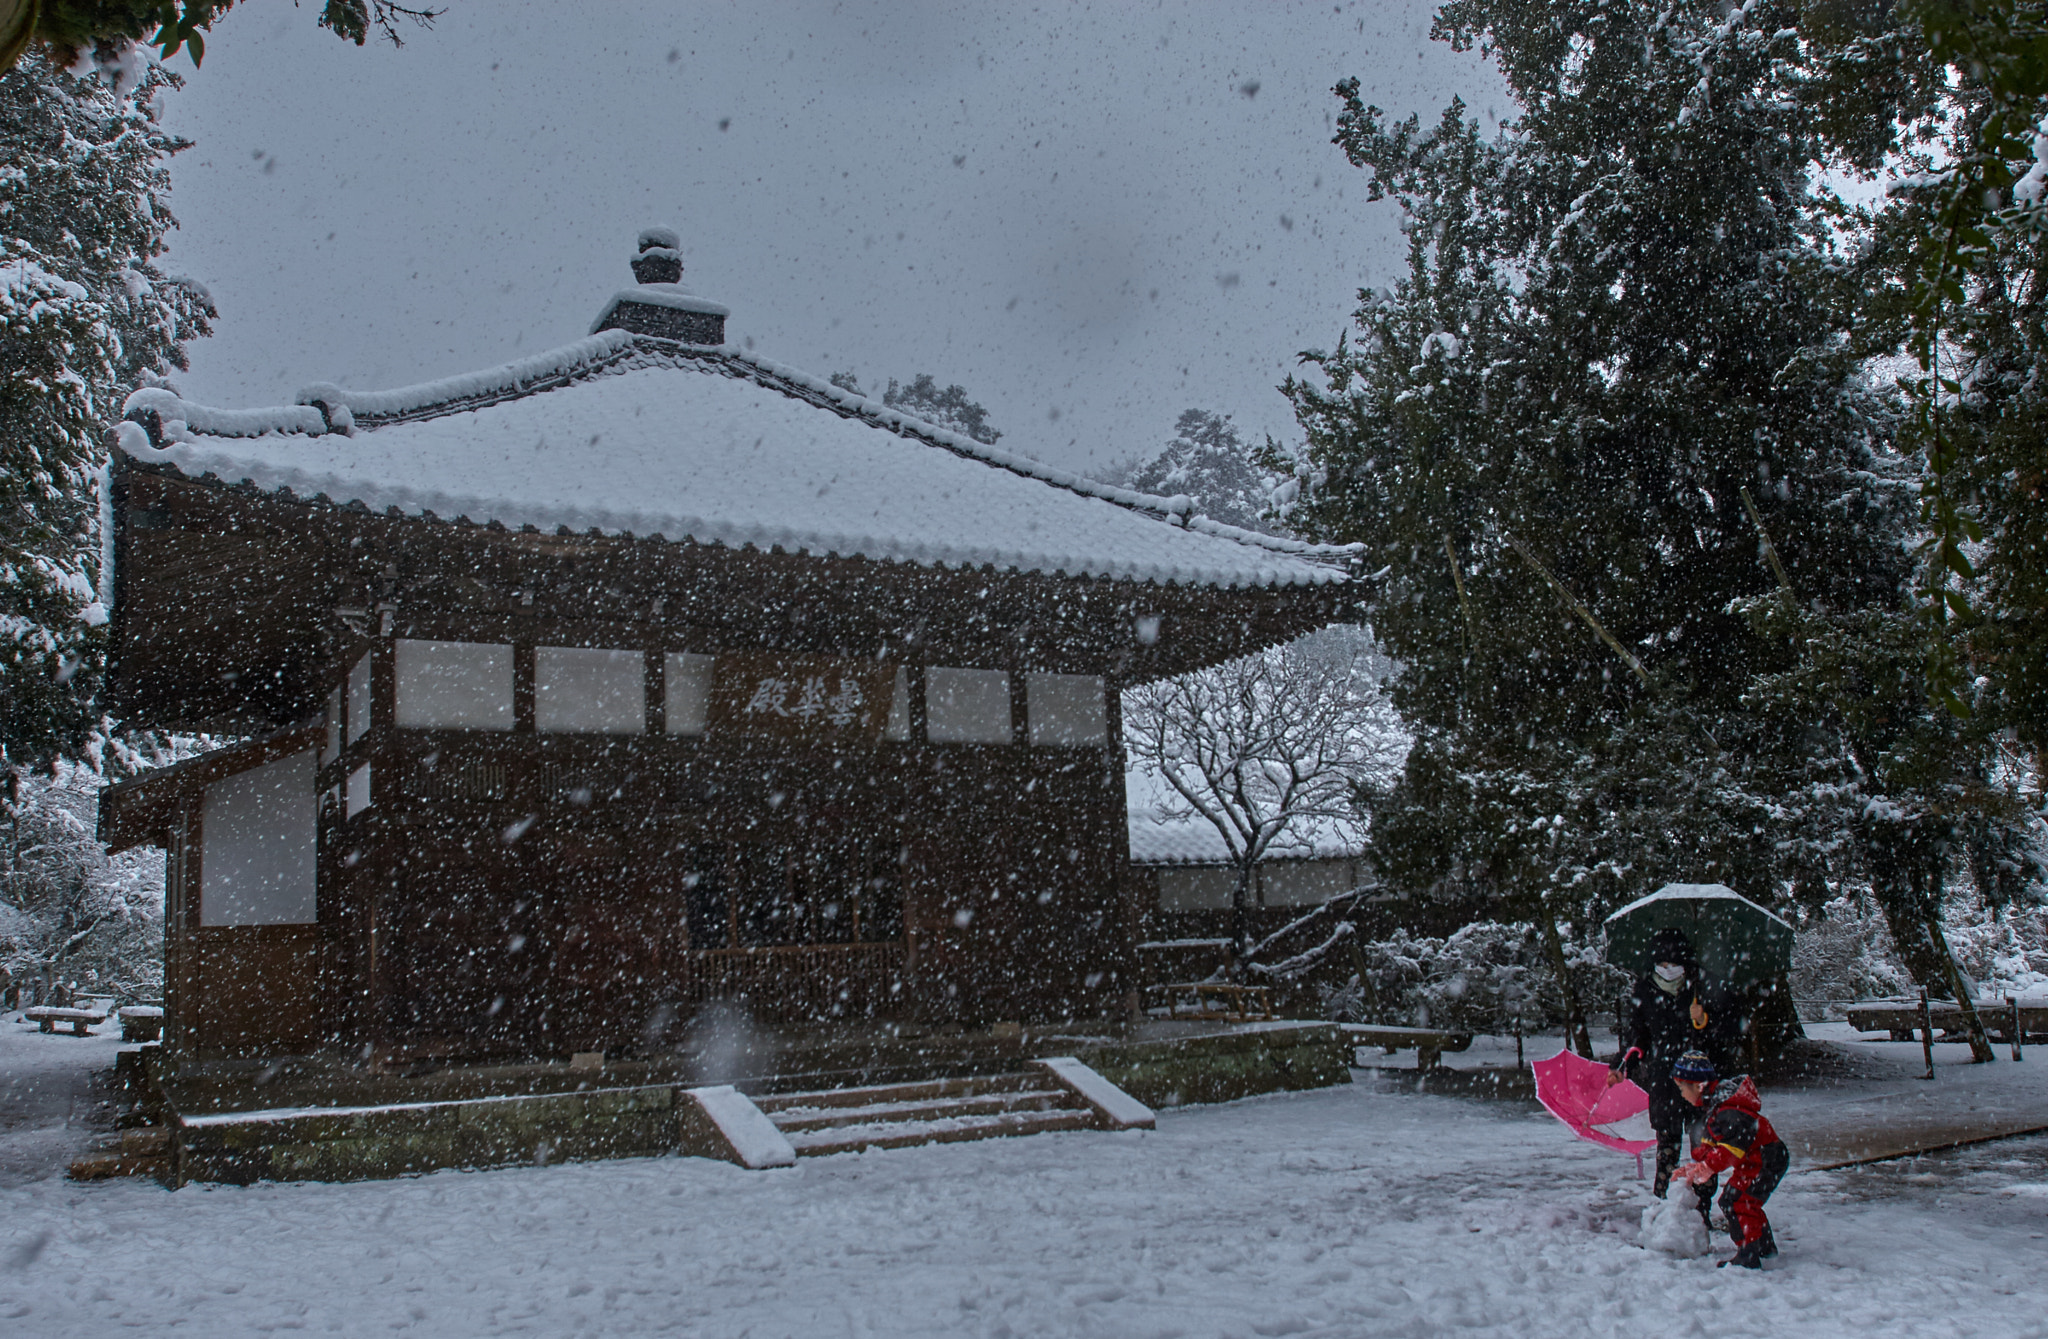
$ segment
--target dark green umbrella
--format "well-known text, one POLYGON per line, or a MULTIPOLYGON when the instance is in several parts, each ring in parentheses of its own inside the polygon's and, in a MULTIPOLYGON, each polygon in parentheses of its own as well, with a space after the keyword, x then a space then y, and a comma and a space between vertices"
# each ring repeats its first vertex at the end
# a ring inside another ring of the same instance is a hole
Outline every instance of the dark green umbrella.
POLYGON ((1791 924, 1720 884, 1671 884, 1614 912, 1605 922, 1608 963, 1636 975, 1651 968, 1649 945, 1656 930, 1671 927, 1685 931, 1707 979, 1739 989, 1772 981, 1789 971, 1794 934, 1791 924))

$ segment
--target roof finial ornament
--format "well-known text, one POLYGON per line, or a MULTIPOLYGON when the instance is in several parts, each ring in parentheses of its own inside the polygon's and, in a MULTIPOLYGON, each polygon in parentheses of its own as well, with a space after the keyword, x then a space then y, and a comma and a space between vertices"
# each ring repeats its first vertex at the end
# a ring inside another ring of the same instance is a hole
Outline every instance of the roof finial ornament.
POLYGON ((618 291, 592 326, 592 334, 617 328, 638 335, 696 345, 721 346, 725 343, 725 322, 731 309, 692 294, 679 283, 683 273, 679 233, 668 227, 653 227, 639 232, 636 254, 630 262, 638 285, 618 291))
POLYGON ((654 227, 642 230, 638 237, 638 253, 630 262, 636 281, 642 284, 672 284, 680 282, 684 269, 679 249, 680 237, 675 230, 664 227, 654 227))

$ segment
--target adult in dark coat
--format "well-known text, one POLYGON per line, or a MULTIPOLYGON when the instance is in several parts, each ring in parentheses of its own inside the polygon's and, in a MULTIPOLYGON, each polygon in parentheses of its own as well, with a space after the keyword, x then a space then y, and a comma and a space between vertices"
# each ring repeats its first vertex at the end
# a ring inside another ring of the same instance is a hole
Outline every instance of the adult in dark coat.
POLYGON ((1727 1046, 1736 1037, 1735 1016, 1722 994, 1705 983, 1689 938, 1681 929, 1668 928, 1657 931, 1651 942, 1651 968, 1637 979, 1631 991, 1629 1016, 1621 1034, 1621 1049, 1613 1063, 1613 1082, 1625 1077, 1637 1083, 1648 1095, 1650 1120, 1658 1138, 1653 1193, 1662 1198, 1680 1158, 1686 1122, 1692 1110, 1672 1081, 1671 1066, 1688 1051, 1702 1051, 1725 1067, 1727 1046))

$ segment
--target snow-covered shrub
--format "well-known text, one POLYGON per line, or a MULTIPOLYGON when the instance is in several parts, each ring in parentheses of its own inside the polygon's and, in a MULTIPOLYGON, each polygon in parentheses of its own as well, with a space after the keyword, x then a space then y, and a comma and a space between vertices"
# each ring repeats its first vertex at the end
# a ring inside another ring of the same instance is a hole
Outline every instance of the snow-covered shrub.
POLYGON ((1835 1017, 1842 1002, 1913 994, 1913 979, 1896 954, 1884 914, 1869 900, 1844 895, 1827 903, 1820 914, 1803 916, 1795 934, 1791 979, 1794 1001, 1811 1003, 1823 1016, 1835 1017))
POLYGON ((94 835, 101 778, 85 767, 60 765, 55 776, 25 776, 12 819, 0 817, 0 980, 26 998, 44 1000, 70 992, 112 995, 121 999, 160 997, 163 981, 164 860, 161 851, 146 848, 110 857, 94 835))
MULTIPOLYGON (((1366 974, 1323 993, 1326 1015, 1344 1021, 1369 1021, 1495 1033, 1555 1028, 1565 1022, 1564 998, 1534 925, 1479 920, 1442 939, 1398 933, 1388 939, 1360 945, 1366 974)), ((1567 941, 1564 948, 1581 999, 1594 1008, 1626 986, 1625 977, 1606 967, 1595 952, 1567 941)))
POLYGON ((1997 1000, 2010 996, 2048 996, 2048 910, 2036 905, 2012 905, 2000 910, 1988 909, 1974 893, 1967 898, 1953 898, 1947 910, 1945 933, 1960 969, 1977 988, 1977 997, 1997 1000))
MULTIPOLYGON (((1828 1016, 1836 1016, 1841 1003, 1864 999, 1913 996, 1918 989, 1895 949, 1884 916, 1868 898, 1853 893, 1830 900, 1819 913, 1803 916, 1795 938, 1792 975, 1793 997, 1802 1003, 1829 1002, 1828 1016)), ((1966 886, 1946 899, 1942 929, 1958 966, 1980 999, 2048 995, 2048 907, 2017 903, 1998 909, 1987 907, 1975 890, 1966 886)))

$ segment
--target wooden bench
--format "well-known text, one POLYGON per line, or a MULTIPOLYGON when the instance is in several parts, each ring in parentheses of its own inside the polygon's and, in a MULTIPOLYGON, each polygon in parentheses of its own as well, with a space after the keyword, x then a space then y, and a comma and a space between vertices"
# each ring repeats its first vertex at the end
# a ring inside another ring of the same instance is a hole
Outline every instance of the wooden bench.
POLYGON ((164 1012, 160 1006, 147 1005, 126 1006, 118 1010, 123 1042, 148 1042, 161 1040, 164 1012))
MULTIPOLYGON (((1848 1022, 1859 1032, 1889 1032, 1891 1041, 1913 1041, 1921 1023, 1918 1001, 1887 1000, 1851 1005, 1845 1011, 1848 1022)), ((1978 1001, 1977 1013, 1990 1039, 2007 1043, 2013 1039, 2013 1008, 2006 1003, 1978 1001)), ((2022 1002, 2018 1008, 2020 1032, 2025 1039, 2048 1033, 2048 1003, 2022 1002)), ((1951 1001, 1930 1001, 1929 1012, 1931 1025, 1944 1033, 1957 1034, 1965 1027, 1961 1008, 1951 1001)))
POLYGON ((1472 1034, 1431 1028, 1362 1024, 1339 1024, 1352 1047, 1375 1046, 1390 1054, 1403 1049, 1414 1048, 1418 1056, 1417 1071, 1425 1071, 1438 1066, 1443 1051, 1464 1052, 1472 1044, 1472 1034))
POLYGON ((1204 981, 1155 985, 1146 989, 1155 994, 1165 994, 1169 1018, 1178 1018, 1184 1001, 1192 997, 1195 1006, 1189 1017, 1230 1021, 1265 1021, 1273 1018, 1270 987, 1241 985, 1233 983, 1204 981))
POLYGON ((40 1032, 51 1033, 59 1023, 69 1024, 75 1036, 89 1036, 88 1027, 106 1022, 106 1012, 92 1009, 39 1006, 23 1010, 23 1016, 26 1020, 38 1023, 40 1032))

